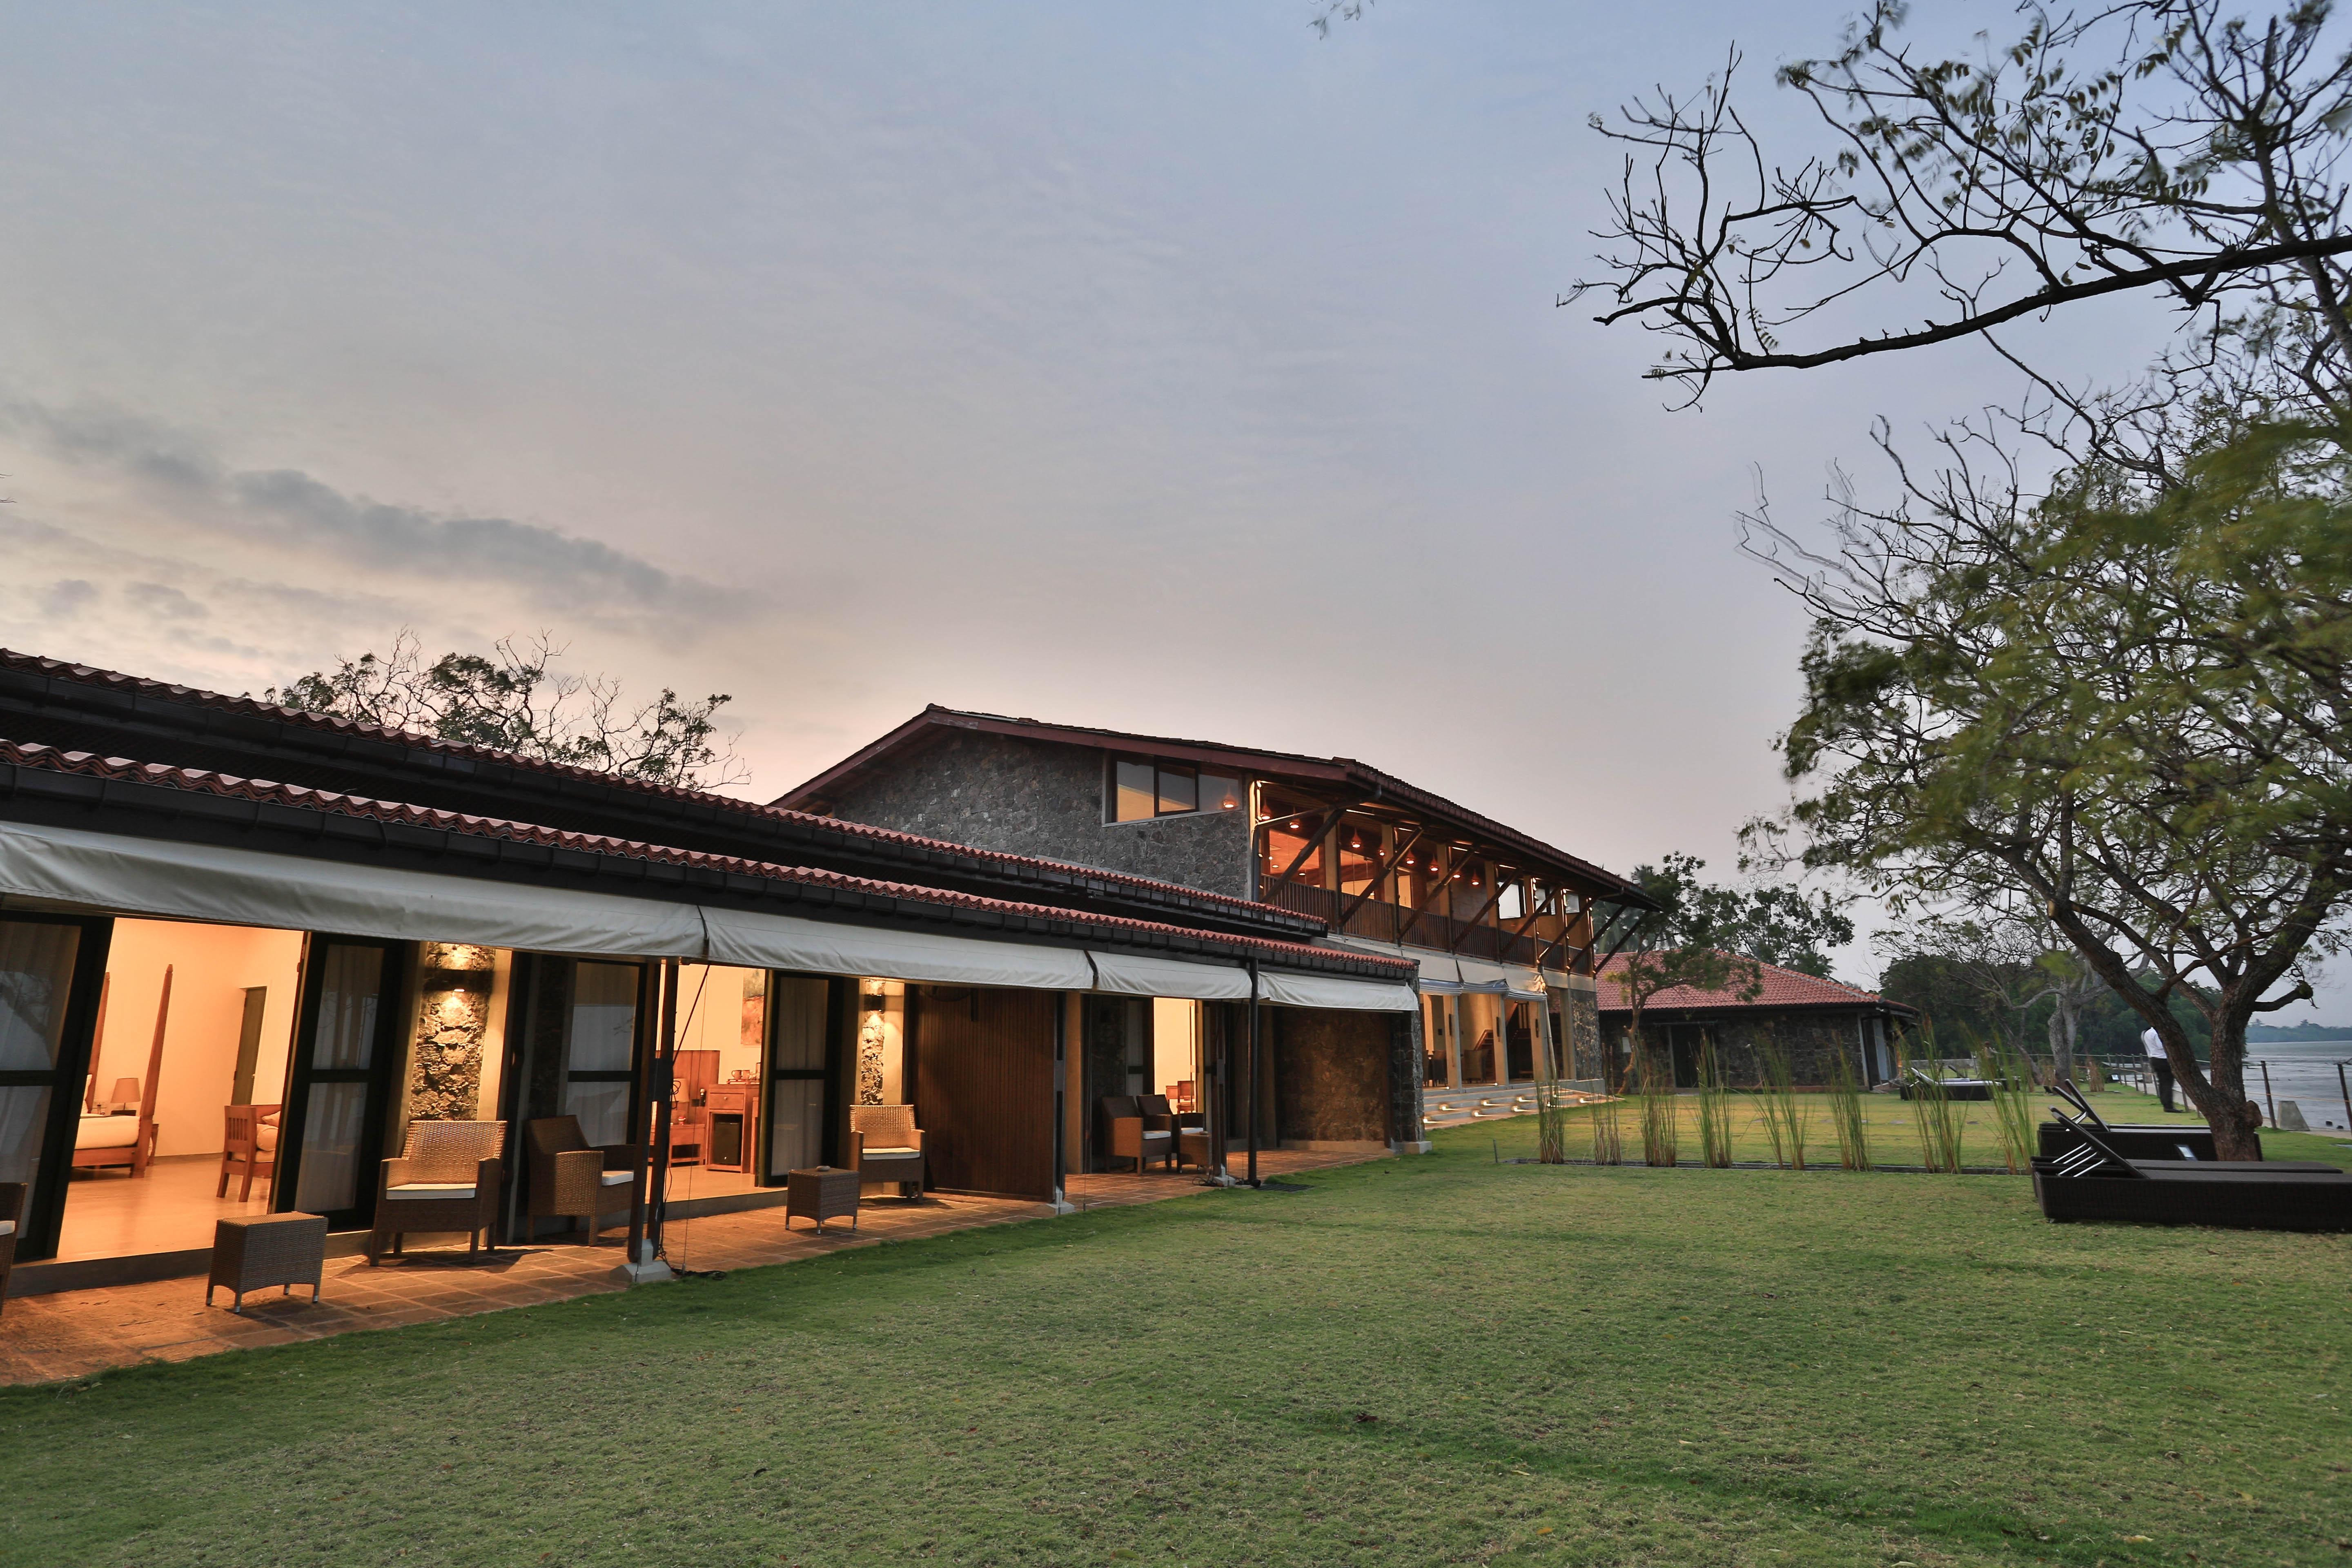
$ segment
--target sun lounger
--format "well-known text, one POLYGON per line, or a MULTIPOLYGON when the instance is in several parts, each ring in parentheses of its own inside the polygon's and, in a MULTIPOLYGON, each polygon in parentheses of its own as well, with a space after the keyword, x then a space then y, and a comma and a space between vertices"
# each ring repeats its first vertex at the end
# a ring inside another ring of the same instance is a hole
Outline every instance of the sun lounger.
POLYGON ((2053 1222, 2116 1222, 2304 1231, 2352 1231, 2352 1173, 2326 1163, 2300 1162, 2219 1162, 2200 1160, 2138 1160, 2126 1157, 2086 1121, 2060 1115, 2079 1139, 2074 1148, 2056 1157, 2037 1157, 2031 1162, 2035 1195, 2046 1217, 2053 1222))
MULTIPOLYGON (((2191 1124, 2108 1124, 2073 1084, 2061 1082, 2055 1091, 2077 1109, 2115 1152, 2129 1160, 2169 1160, 2219 1161, 2213 1132, 2209 1126, 2191 1124)), ((2039 1154, 2055 1159, 2081 1148, 2084 1141, 2072 1121, 2055 1117, 2038 1128, 2039 1154)))

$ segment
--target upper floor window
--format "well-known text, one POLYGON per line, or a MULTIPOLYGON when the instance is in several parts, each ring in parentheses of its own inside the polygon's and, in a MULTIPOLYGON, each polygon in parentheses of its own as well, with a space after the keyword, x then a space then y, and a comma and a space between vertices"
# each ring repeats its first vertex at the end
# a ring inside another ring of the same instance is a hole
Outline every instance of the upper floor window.
POLYGON ((1235 778, 1206 773, 1189 765, 1131 758, 1114 758, 1112 763, 1109 820, 1120 823, 1181 815, 1239 810, 1243 803, 1241 782, 1235 778))

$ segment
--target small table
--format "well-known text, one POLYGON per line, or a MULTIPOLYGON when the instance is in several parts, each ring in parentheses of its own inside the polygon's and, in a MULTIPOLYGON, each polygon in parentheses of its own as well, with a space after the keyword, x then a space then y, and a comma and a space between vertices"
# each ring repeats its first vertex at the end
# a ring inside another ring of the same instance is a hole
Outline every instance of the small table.
POLYGON ((1205 1172, 1213 1165, 1211 1135, 1205 1128, 1181 1127, 1176 1130, 1179 1165, 1190 1163, 1205 1172))
POLYGON ((790 1171, 787 1175, 787 1229, 793 1216, 811 1218, 820 1235, 825 1220, 848 1215, 856 1229, 859 1205, 860 1172, 846 1168, 822 1166, 790 1171))
POLYGON ((326 1217, 299 1212, 217 1219, 207 1284, 206 1305, 211 1305, 215 1289, 226 1286, 236 1294, 231 1311, 240 1315, 243 1293, 276 1283, 289 1292, 293 1284, 310 1284, 314 1304, 319 1299, 328 1227, 326 1217))

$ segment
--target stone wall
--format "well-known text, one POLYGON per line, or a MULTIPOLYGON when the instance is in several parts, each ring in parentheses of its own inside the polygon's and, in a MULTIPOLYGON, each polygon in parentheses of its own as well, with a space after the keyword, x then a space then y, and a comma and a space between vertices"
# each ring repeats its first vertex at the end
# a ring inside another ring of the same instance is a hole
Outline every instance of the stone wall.
POLYGON ((406 1101, 409 1120, 474 1120, 478 1116, 485 1041, 493 987, 495 953, 485 947, 426 942, 421 946, 418 1007, 412 1034, 406 1101))
MULTIPOLYGON (((1677 1016, 1644 1014, 1643 1033, 1653 1051, 1672 1050, 1676 1059, 1677 1082, 1687 1088, 1696 1083, 1695 1055, 1705 1038, 1711 1038, 1727 1080, 1735 1087, 1748 1088, 1765 1080, 1763 1047, 1776 1044, 1789 1058, 1791 1079, 1798 1086, 1826 1087, 1833 1081, 1834 1064, 1841 1058, 1860 1083, 1875 1075, 1874 1064, 1866 1070, 1856 1028, 1867 1031, 1867 1013, 1826 1009, 1813 1012, 1685 1021, 1677 1016)), ((1626 1018, 1622 1014, 1610 1018, 1606 1030, 1612 1071, 1622 1075, 1626 1059, 1626 1018)))
POLYGON ((1275 1063, 1276 1113, 1278 1134, 1284 1142, 1388 1142, 1391 1137, 1391 1089, 1394 1026, 1390 1014, 1315 1009, 1269 1008, 1278 1032, 1275 1063))
POLYGON ((849 820, 983 847, 1127 872, 1239 897, 1247 891, 1250 845, 1246 812, 1198 814, 1128 824, 1105 823, 1105 754, 1094 748, 956 731, 907 760, 845 786, 831 802, 832 815, 849 820))

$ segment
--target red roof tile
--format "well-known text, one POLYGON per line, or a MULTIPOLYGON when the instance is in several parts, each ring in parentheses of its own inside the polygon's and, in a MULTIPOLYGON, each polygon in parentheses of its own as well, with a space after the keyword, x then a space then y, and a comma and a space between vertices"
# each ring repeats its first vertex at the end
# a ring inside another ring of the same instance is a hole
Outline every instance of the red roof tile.
POLYGON ((1205 901, 1257 916, 1275 911, 1289 918, 1296 911, 1171 882, 1098 868, 960 844, 730 796, 538 759, 498 749, 452 742, 417 731, 381 726, 44 658, 0 647, 0 667, 44 678, 269 719, 306 728, 378 739, 455 757, 495 761, 519 770, 593 782, 654 797, 695 804, 822 828, 876 844, 962 857, 976 862, 1065 873, 1097 882, 1205 901))
MULTIPOLYGON (((1751 999, 1738 994, 1741 985, 1716 992, 1680 985, 1657 993, 1644 1004, 1645 1010, 1721 1008, 1773 1008, 1815 1006, 1879 1006, 1908 1012, 1901 1004, 1889 1003, 1878 994, 1779 966, 1759 963, 1761 992, 1751 999)), ((1611 959, 1600 972, 1598 991, 1599 1007, 1604 1013, 1631 1012, 1622 981, 1630 961, 1622 954, 1611 959)))
POLYGON ((1408 984, 1418 972, 1415 963, 1307 944, 1242 936, 1049 906, 1027 904, 912 884, 899 883, 575 832, 215 773, 0 740, 0 764, 93 777, 502 840, 698 868, 922 903, 1057 921, 1106 931, 1176 935, 1231 950, 1237 956, 1345 958, 1380 966, 1408 984))

